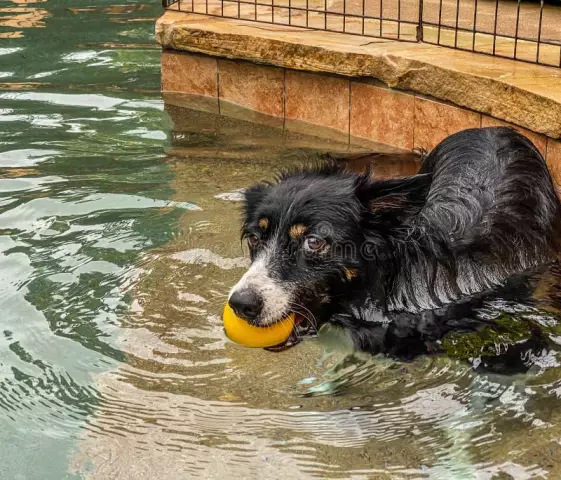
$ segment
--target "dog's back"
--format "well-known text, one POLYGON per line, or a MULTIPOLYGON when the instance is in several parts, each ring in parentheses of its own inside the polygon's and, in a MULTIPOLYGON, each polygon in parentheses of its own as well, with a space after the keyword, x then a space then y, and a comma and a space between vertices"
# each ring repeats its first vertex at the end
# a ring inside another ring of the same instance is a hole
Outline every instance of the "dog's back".
MULTIPOLYGON (((498 284, 513 274, 520 273, 543 263, 558 251, 559 244, 561 207, 543 157, 528 139, 508 128, 488 128, 462 131, 447 138, 426 157, 419 173, 431 173, 433 178, 425 205, 413 223, 429 236, 441 241, 446 254, 454 258, 454 264, 447 269, 439 266, 434 276, 433 292, 426 291, 430 286, 422 284, 420 269, 426 270, 426 265, 413 265, 399 284, 411 281, 416 285, 414 294, 424 308, 435 306, 430 296, 444 302, 453 300, 462 295, 478 292, 498 284)), ((395 308, 409 304, 404 293, 397 290, 393 303, 395 308)))

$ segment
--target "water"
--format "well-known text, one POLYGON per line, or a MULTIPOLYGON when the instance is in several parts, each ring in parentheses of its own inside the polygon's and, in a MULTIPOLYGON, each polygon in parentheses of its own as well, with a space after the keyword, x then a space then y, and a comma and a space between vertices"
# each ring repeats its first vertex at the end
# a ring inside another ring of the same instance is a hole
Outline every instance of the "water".
MULTIPOLYGON (((558 352, 559 275, 555 269, 535 279, 538 312, 519 303, 496 302, 489 315, 507 312, 506 332, 529 336, 512 325, 533 324, 542 340, 519 352, 514 348, 517 369, 492 368, 494 348, 504 359, 508 335, 492 336, 481 365, 459 338, 447 339, 450 355, 419 356, 408 362, 328 351, 332 342, 327 334, 279 354, 236 346, 224 339, 219 315, 227 292, 247 264, 238 240, 239 189, 270 175, 275 168, 315 157, 327 148, 335 152, 341 147, 209 115, 165 107, 159 95, 159 50, 154 46, 153 23, 161 11, 157 3, 53 0, 0 2, 0 287, 0 445, 0 479, 143 478, 396 478, 559 478, 561 474, 561 371, 558 352)), ((392 175, 412 168, 402 164, 384 169, 392 175)))

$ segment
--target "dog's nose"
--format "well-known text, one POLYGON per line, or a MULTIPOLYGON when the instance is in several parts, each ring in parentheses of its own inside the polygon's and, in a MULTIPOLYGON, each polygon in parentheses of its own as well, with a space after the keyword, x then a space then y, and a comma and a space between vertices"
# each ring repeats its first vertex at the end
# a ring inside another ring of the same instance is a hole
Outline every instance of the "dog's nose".
POLYGON ((255 292, 248 289, 234 292, 229 299, 229 304, 230 306, 238 316, 246 320, 255 320, 261 312, 263 306, 263 302, 260 296, 255 292))

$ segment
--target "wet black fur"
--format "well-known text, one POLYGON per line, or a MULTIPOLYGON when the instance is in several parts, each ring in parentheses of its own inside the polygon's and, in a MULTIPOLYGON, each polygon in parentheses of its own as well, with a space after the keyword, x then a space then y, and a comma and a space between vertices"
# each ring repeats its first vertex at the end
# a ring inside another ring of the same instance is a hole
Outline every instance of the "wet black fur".
POLYGON ((316 319, 317 323, 329 322, 347 328, 357 348, 374 352, 382 350, 380 336, 392 335, 404 325, 415 330, 433 311, 501 284, 510 277, 537 267, 555 256, 559 250, 561 207, 544 160, 534 145, 524 136, 504 127, 467 130, 450 136, 427 155, 418 174, 410 177, 378 181, 373 179, 372 172, 352 173, 339 163, 329 162, 323 165, 283 174, 273 184, 259 184, 246 191, 243 235, 260 235, 261 244, 252 253, 252 258, 271 241, 276 244, 275 257, 269 268, 271 276, 295 290, 293 309, 316 319), (308 226, 307 234, 324 238, 328 243, 327 252, 307 255, 302 248, 302 239, 295 241, 286 234, 295 222, 308 226), (257 223, 265 216, 271 221, 265 233, 257 223), (349 280, 344 272, 356 269, 357 276, 349 280), (393 326, 380 324, 393 318, 393 326))

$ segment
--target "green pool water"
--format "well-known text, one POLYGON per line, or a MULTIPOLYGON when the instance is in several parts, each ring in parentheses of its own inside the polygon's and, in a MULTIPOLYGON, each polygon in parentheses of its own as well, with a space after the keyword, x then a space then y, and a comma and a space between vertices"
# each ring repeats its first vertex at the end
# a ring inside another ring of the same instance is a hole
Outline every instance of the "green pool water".
POLYGON ((242 273, 247 261, 239 242, 239 191, 250 183, 271 176, 278 167, 312 159, 327 151, 345 151, 344 147, 233 120, 164 105, 159 92, 159 50, 154 44, 153 23, 162 10, 158 2, 111 1, 0 1, 0 402, 0 480, 241 478, 248 479, 337 478, 360 479, 516 479, 561 478, 561 367, 558 350, 560 277, 556 267, 535 279, 535 302, 496 302, 490 310, 503 321, 503 332, 447 338, 442 344, 448 354, 421 356, 409 362, 349 353, 341 336, 327 333, 279 354, 237 346, 225 339, 219 316, 228 291, 242 273), (540 348, 522 351, 523 372, 476 368, 478 352, 500 356, 534 329, 541 333, 540 348))

